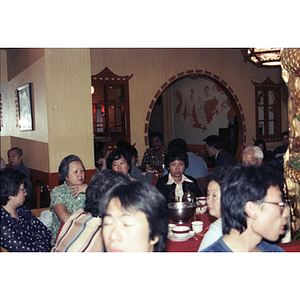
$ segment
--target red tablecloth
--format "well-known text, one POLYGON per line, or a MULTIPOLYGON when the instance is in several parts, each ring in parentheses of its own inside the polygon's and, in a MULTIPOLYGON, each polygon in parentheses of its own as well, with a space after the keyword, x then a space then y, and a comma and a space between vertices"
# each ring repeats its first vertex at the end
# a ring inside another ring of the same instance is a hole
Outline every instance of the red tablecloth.
POLYGON ((300 240, 296 240, 298 241, 294 241, 287 243, 282 243, 278 245, 285 251, 288 252, 300 252, 300 240))
MULTIPOLYGON (((200 234, 195 234, 195 238, 193 237, 191 238, 186 241, 175 242, 168 239, 164 248, 164 251, 171 252, 197 252, 204 235, 208 230, 209 229, 209 225, 216 220, 215 218, 211 216, 207 212, 203 214, 201 214, 201 221, 203 221, 203 230, 200 234)), ((193 217, 189 222, 190 223, 182 224, 183 225, 191 227, 191 221, 193 221, 193 217)), ((182 225, 177 225, 180 226, 182 225)))

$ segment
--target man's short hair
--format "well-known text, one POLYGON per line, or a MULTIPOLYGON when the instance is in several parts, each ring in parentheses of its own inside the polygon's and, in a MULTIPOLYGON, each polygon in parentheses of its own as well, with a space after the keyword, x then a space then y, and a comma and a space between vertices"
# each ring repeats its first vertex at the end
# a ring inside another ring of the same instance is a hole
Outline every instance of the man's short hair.
POLYGON ((157 137, 159 138, 162 143, 164 141, 163 136, 160 132, 156 131, 153 132, 151 132, 149 136, 149 144, 151 149, 152 147, 152 138, 157 137))
POLYGON ((149 240, 153 240, 156 236, 160 239, 158 241, 154 246, 154 251, 162 251, 167 238, 169 217, 168 212, 167 200, 165 198, 154 186, 137 181, 126 184, 117 185, 111 189, 104 195, 102 200, 100 203, 100 217, 104 218, 108 204, 112 198, 117 198, 120 200, 122 207, 126 210, 140 211, 145 213, 149 226, 149 240))
POLYGON ((257 167, 251 166, 246 167, 242 165, 236 165, 232 170, 232 171, 227 174, 226 179, 221 189, 221 205, 222 219, 223 233, 228 234, 233 227, 241 233, 247 229, 247 215, 244 209, 247 202, 250 201, 257 203, 263 203, 268 190, 270 186, 278 186, 282 192, 284 178, 282 173, 276 172, 274 174, 274 169, 266 165, 257 167))
POLYGON ((91 213, 95 217, 99 216, 99 204, 101 200, 103 195, 112 187, 117 184, 128 184, 130 181, 129 177, 119 172, 116 172, 112 170, 105 169, 100 172, 95 173, 92 177, 86 190, 86 197, 84 211, 91 213))
POLYGON ((23 155, 22 149, 18 147, 14 147, 10 149, 9 149, 7 153, 8 156, 10 154, 8 153, 12 150, 17 150, 17 154, 20 156, 23 155))
POLYGON ((221 138, 219 136, 215 135, 211 135, 207 137, 202 141, 205 141, 206 143, 209 147, 213 146, 215 149, 219 150, 223 149, 223 142, 221 138))
POLYGON ((245 152, 249 150, 253 150, 254 152, 254 158, 257 159, 263 159, 264 157, 263 151, 257 146, 249 146, 247 147, 242 151, 245 152))

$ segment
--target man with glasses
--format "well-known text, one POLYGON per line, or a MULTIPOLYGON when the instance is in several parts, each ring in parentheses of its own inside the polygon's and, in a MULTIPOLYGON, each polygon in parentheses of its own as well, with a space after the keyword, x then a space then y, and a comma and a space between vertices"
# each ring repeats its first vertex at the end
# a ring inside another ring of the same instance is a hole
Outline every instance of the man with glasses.
POLYGON ((221 206, 222 212, 223 235, 220 239, 202 251, 207 252, 283 252, 283 249, 275 244, 279 237, 284 234, 287 223, 288 211, 283 195, 283 176, 279 173, 274 172, 274 170, 268 166, 258 166, 260 167, 236 165, 227 176, 222 188, 221 206))

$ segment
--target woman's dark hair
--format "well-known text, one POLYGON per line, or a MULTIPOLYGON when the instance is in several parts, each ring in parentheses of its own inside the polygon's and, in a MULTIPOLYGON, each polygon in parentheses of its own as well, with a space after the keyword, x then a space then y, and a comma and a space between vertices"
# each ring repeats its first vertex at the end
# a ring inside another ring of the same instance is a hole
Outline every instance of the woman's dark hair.
POLYGON ((171 161, 172 162, 176 160, 180 160, 184 162, 185 166, 185 168, 188 168, 189 164, 189 162, 187 152, 180 150, 173 149, 173 150, 167 152, 166 156, 165 157, 165 166, 168 171, 169 169, 171 161))
POLYGON ((218 183, 221 188, 224 182, 225 182, 226 176, 232 169, 232 167, 230 166, 221 166, 215 168, 210 172, 208 174, 206 180, 207 184, 209 184, 209 182, 214 181, 218 183))
POLYGON ((176 139, 171 140, 168 145, 167 150, 170 151, 174 149, 180 149, 187 152, 187 145, 186 141, 180 138, 176 138, 176 139))
POLYGON ((263 203, 268 190, 270 186, 278 186, 282 192, 282 182, 281 182, 283 175, 278 173, 274 174, 274 170, 267 166, 258 166, 260 167, 236 165, 227 175, 224 183, 221 188, 221 203, 222 219, 223 233, 228 234, 233 227, 241 233, 247 229, 247 215, 244 210, 247 202, 251 201, 255 203, 263 203))
POLYGON ((122 149, 125 150, 130 157, 130 161, 134 156, 137 160, 138 158, 138 153, 135 147, 133 146, 129 143, 125 141, 121 140, 119 141, 118 141, 116 145, 118 149, 122 149))
POLYGON ((112 167, 113 161, 121 159, 121 157, 122 155, 125 159, 129 167, 129 171, 130 173, 131 165, 131 158, 128 154, 124 149, 114 149, 109 155, 106 160, 106 164, 108 169, 112 169, 112 167))
POLYGON ((25 189, 26 187, 26 175, 22 173, 18 170, 13 169, 9 167, 4 169, 3 169, 0 174, 1 178, 1 205, 5 206, 9 200, 9 196, 16 196, 18 195, 21 184, 24 184, 25 189))
POLYGON ((141 211, 145 213, 149 226, 149 240, 153 240, 156 236, 160 239, 158 241, 154 246, 154 251, 162 251, 167 238, 169 217, 168 212, 167 200, 165 198, 154 186, 137 181, 124 185, 118 185, 109 190, 103 197, 100 203, 100 217, 105 217, 107 207, 111 199, 115 197, 119 199, 123 208, 127 210, 141 211))
POLYGON ((127 184, 131 181, 128 177, 123 174, 112 170, 105 169, 93 175, 86 190, 86 197, 84 211, 89 212, 95 217, 99 216, 99 204, 101 200, 104 193, 117 184, 127 184))
POLYGON ((61 161, 58 171, 59 173, 59 183, 61 184, 65 181, 68 176, 69 172, 69 164, 72 162, 78 161, 81 163, 85 173, 85 168, 81 160, 78 156, 74 155, 70 155, 66 157, 61 161))

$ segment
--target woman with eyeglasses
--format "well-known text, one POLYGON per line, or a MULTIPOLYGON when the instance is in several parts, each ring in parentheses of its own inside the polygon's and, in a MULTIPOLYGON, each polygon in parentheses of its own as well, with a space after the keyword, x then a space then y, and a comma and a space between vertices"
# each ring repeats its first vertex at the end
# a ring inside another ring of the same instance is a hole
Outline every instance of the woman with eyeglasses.
POLYGON ((6 168, 1 171, 1 246, 10 252, 50 252, 50 245, 51 233, 42 222, 35 217, 23 204, 25 200, 26 192, 26 176, 19 171, 11 168, 6 168))

